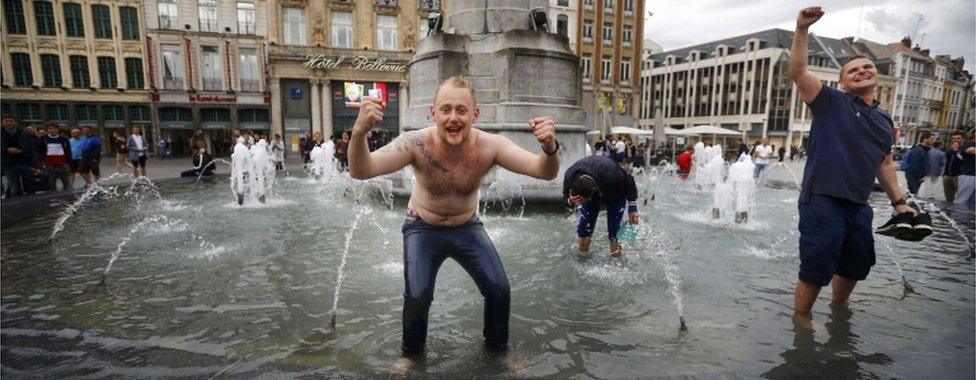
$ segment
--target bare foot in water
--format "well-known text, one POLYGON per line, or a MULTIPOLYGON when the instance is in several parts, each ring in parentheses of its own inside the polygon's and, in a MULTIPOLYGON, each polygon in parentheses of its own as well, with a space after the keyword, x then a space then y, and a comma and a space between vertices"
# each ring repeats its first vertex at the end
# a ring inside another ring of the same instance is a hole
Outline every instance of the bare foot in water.
POLYGON ((396 376, 404 376, 414 367, 415 363, 413 360, 406 358, 400 358, 390 366, 389 371, 391 375, 396 376))
POLYGON ((622 245, 616 242, 611 242, 610 245, 611 257, 618 258, 621 256, 622 252, 622 245))
POLYGON ((814 332, 814 328, 812 322, 812 313, 807 313, 795 312, 792 317, 795 327, 810 332, 814 332))
POLYGON ((525 371, 525 366, 523 363, 516 360, 510 356, 506 356, 500 360, 509 372, 515 375, 520 375, 518 376, 524 375, 525 371))

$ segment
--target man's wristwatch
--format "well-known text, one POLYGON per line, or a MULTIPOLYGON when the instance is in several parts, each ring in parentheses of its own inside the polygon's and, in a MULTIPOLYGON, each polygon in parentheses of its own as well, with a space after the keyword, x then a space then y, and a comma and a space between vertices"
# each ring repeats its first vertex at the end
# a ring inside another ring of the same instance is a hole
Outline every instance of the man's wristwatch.
POLYGON ((546 151, 546 150, 543 144, 542 149, 542 150, 545 154, 550 156, 556 154, 559 150, 560 146, 559 148, 558 140, 553 141, 555 142, 556 149, 551 152, 546 151))
POLYGON ((893 201, 890 203, 892 207, 896 207, 900 205, 907 205, 907 199, 903 196, 897 200, 893 201))

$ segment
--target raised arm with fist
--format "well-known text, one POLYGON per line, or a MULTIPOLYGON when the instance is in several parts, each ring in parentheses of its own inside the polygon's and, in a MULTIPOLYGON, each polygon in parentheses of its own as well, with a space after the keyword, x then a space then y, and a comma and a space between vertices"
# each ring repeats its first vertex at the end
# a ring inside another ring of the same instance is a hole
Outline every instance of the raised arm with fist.
POLYGON ((807 28, 811 25, 817 22, 824 14, 820 6, 816 6, 814 7, 809 7, 802 9, 799 13, 797 17, 797 28, 807 28))
POLYGON ((353 129, 353 135, 359 134, 364 135, 369 131, 377 124, 383 121, 383 113, 385 106, 381 100, 376 98, 366 97, 359 105, 359 114, 355 122, 353 129))

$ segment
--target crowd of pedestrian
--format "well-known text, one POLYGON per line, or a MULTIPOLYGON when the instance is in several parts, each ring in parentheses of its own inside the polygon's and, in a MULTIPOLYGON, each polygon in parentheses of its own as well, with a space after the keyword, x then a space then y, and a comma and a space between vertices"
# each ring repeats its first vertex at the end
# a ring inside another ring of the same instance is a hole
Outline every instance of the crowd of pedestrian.
POLYGON ((948 141, 940 141, 931 133, 923 133, 919 138, 919 142, 901 154, 900 169, 904 172, 909 192, 920 198, 935 198, 940 189, 947 202, 962 204, 973 204, 976 199, 976 154, 976 133, 971 134, 967 140, 963 133, 958 131, 950 134, 948 141))

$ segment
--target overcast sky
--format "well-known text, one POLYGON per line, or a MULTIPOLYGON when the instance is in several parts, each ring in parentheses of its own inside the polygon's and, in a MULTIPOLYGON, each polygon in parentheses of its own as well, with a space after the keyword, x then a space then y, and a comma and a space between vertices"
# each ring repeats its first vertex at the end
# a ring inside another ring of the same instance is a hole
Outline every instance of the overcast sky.
POLYGON ((812 32, 826 37, 839 38, 858 35, 863 38, 882 43, 897 42, 917 29, 914 41, 931 50, 931 54, 948 54, 954 57, 964 56, 966 60, 965 68, 973 73, 976 45, 976 0, 825 0, 818 3, 792 0, 647 0, 644 7, 654 13, 652 17, 645 17, 645 38, 650 38, 662 46, 666 51, 772 28, 794 29, 796 16, 800 8, 813 5, 823 6, 825 16, 810 28, 812 32), (923 17, 919 24, 919 16, 923 17))

